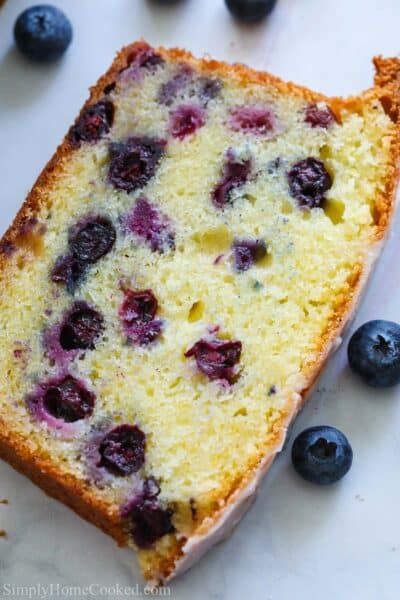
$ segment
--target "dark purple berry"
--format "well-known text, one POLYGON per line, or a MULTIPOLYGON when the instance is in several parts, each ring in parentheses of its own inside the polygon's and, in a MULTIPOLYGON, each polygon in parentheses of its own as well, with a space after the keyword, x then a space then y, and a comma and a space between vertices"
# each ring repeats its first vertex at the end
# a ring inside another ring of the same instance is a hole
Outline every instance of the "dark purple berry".
POLYGON ((205 121, 205 111, 201 106, 193 104, 187 104, 185 105, 181 105, 177 107, 171 112, 170 119, 170 132, 172 136, 181 140, 192 134, 198 129, 204 125, 205 121))
POLYGON ((207 375, 210 380, 221 379, 226 380, 230 383, 234 382, 237 376, 237 372, 234 368, 240 360, 242 345, 240 341, 209 340, 202 339, 197 342, 185 353, 185 357, 190 357, 194 356, 198 367, 200 371, 207 375))
POLYGON ((72 309, 65 321, 60 332, 60 345, 64 350, 85 349, 93 349, 96 340, 103 329, 103 317, 99 312, 87 306, 82 306, 79 302, 72 309))
POLYGON ((353 452, 350 443, 344 434, 336 428, 329 426, 314 426, 305 430, 296 437, 292 447, 292 464, 299 475, 309 482, 320 485, 325 485, 334 483, 340 480, 349 470, 351 466, 353 457, 353 452))
POLYGON ((154 49, 150 47, 148 47, 137 53, 134 60, 134 64, 143 69, 147 69, 154 72, 157 67, 164 64, 164 60, 160 54, 156 53, 154 49))
POLYGON ((71 23, 65 14, 59 9, 51 5, 38 5, 28 8, 20 14, 14 25, 14 38, 17 46, 21 53, 32 60, 39 62, 50 62, 59 59, 68 47, 72 39, 72 28, 71 23))
POLYGON ((114 226, 108 218, 99 216, 87 219, 80 225, 74 228, 69 237, 69 245, 76 260, 86 263, 95 263, 110 251, 114 244, 116 239, 116 232, 114 226))
POLYGON ((226 6, 233 16, 240 21, 247 23, 254 23, 263 19, 273 10, 277 0, 225 0, 226 6))
POLYGON ((248 159, 241 161, 235 158, 232 151, 228 151, 227 156, 228 158, 224 166, 221 180, 220 181, 212 193, 212 201, 216 208, 223 209, 225 205, 231 203, 231 192, 235 189, 243 185, 248 181, 252 165, 252 161, 248 159))
POLYGON ((144 197, 140 197, 137 201, 131 214, 126 217, 126 228, 133 233, 139 238, 147 243, 152 251, 156 251, 162 253, 167 250, 175 247, 174 236, 169 218, 157 207, 151 203, 144 197))
POLYGON ((116 188, 127 192, 131 192, 141 187, 145 186, 154 175, 164 152, 166 142, 160 139, 145 137, 131 137, 125 142, 112 143, 110 147, 110 154, 111 158, 108 175, 109 182, 116 188))
POLYGON ((116 427, 106 434, 99 446, 99 453, 101 457, 98 466, 102 466, 115 475, 120 476, 126 476, 136 472, 143 466, 145 459, 145 435, 137 425, 122 424, 116 427))
POLYGON ((79 381, 68 375, 61 380, 48 386, 43 395, 43 406, 46 411, 54 417, 69 423, 77 421, 90 416, 93 412, 95 401, 95 395, 91 392, 79 381))
POLYGON ((294 164, 287 174, 290 192, 293 197, 295 197, 301 207, 312 208, 321 207, 325 199, 325 192, 331 188, 332 184, 332 179, 321 160, 309 157, 294 164))
POLYGON ((365 383, 373 387, 382 388, 400 384, 400 325, 395 322, 384 320, 373 320, 365 323, 353 333, 348 346, 348 358, 351 369, 361 377, 365 383))
POLYGON ((326 129, 336 122, 336 118, 329 106, 319 106, 315 103, 309 105, 306 110, 304 120, 313 128, 322 128, 326 129))
POLYGON ((136 291, 128 290, 124 290, 124 300, 120 308, 119 313, 125 335, 132 341, 141 345, 147 345, 153 342, 160 335, 163 325, 163 321, 155 319, 158 306, 158 302, 151 290, 136 291))
POLYGON ((254 240, 234 240, 233 246, 234 266, 237 271, 245 271, 252 267, 254 263, 259 261, 266 256, 267 250, 267 244, 262 240, 256 239, 254 240))
POLYGON ((276 117, 271 107, 267 106, 243 106, 235 108, 231 113, 231 116, 229 122, 229 126, 232 130, 255 135, 270 135, 276 132, 277 128, 277 122, 276 117))
POLYGON ((59 257, 58 257, 51 273, 51 281, 58 283, 65 283, 69 293, 73 294, 86 272, 87 268, 87 264, 80 261, 71 255, 64 255, 59 257))
POLYGON ((164 509, 156 498, 146 496, 145 490, 123 508, 122 513, 123 517, 129 520, 132 525, 131 533, 134 541, 137 546, 142 549, 150 548, 156 541, 165 535, 174 532, 171 518, 173 513, 170 508, 164 509))
POLYGON ((204 76, 199 78, 198 83, 198 92, 201 99, 203 99, 206 104, 211 100, 217 97, 220 93, 222 88, 222 84, 221 80, 204 76))
POLYGON ((108 100, 103 100, 90 106, 85 109, 69 132, 69 138, 73 145, 78 145, 82 142, 94 142, 98 140, 108 133, 113 123, 114 115, 114 106, 112 102, 108 100))
POLYGON ((57 283, 65 283, 68 291, 72 294, 83 278, 90 264, 94 263, 110 251, 115 242, 116 236, 116 231, 109 218, 99 216, 86 218, 75 226, 70 233, 69 238, 69 246, 71 253, 58 257, 51 273, 51 280, 57 283))
POLYGON ((136 291, 128 290, 124 290, 124 301, 121 307, 120 312, 123 323, 126 327, 131 327, 135 325, 147 323, 154 319, 158 306, 157 300, 151 290, 136 291))
POLYGON ((180 64, 177 73, 170 79, 161 85, 157 98, 159 103, 170 106, 181 92, 183 92, 187 86, 192 81, 193 75, 193 70, 188 64, 180 64))
POLYGON ((156 53, 154 49, 147 45, 141 48, 137 48, 128 56, 127 65, 120 73, 123 80, 135 79, 140 80, 143 72, 154 73, 159 66, 163 65, 165 61, 160 54, 156 53))

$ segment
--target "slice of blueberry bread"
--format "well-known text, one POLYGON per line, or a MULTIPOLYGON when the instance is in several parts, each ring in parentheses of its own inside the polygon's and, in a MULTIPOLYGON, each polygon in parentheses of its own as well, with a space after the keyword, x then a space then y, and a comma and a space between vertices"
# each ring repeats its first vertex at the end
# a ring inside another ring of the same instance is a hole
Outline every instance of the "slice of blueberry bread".
POLYGON ((331 99, 239 65, 231 66, 212 60, 197 60, 181 50, 154 49, 141 41, 124 49, 98 84, 52 160, 48 164, 1 243, 0 352, 0 455, 46 490, 123 543, 135 547, 146 579, 161 583, 187 567, 236 523, 284 440, 286 432, 351 313, 387 230, 394 204, 398 155, 398 80, 400 71, 398 59, 376 59, 376 86, 355 99, 331 99))

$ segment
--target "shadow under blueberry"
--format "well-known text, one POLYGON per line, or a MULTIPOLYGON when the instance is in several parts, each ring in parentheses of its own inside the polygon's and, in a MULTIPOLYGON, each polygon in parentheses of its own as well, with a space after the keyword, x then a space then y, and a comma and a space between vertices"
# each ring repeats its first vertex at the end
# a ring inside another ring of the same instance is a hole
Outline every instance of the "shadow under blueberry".
POLYGON ((18 50, 12 45, 0 60, 0 111, 7 110, 20 110, 31 104, 41 97, 51 83, 56 73, 60 68, 60 61, 49 64, 40 64, 32 62, 20 54, 18 50))

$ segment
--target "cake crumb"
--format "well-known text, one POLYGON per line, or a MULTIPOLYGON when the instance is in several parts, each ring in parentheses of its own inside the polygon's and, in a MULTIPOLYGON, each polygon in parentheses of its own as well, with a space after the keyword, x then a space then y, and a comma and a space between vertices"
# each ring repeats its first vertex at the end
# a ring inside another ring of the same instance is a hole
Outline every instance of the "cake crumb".
POLYGON ((2 498, 4 499, 0 499, 0 504, 7 505, 9 504, 9 500, 6 498, 2 498))
POLYGON ((8 538, 7 537, 7 533, 4 529, 0 529, 0 537, 8 538))

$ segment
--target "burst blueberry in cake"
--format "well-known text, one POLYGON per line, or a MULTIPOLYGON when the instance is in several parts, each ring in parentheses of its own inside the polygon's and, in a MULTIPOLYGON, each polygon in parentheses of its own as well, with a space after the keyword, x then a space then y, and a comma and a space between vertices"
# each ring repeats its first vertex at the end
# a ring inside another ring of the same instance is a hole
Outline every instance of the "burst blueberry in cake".
POLYGON ((0 311, 1 377, 0 455, 47 491, 123 543, 135 547, 146 579, 162 583, 183 570, 236 523, 284 440, 286 432, 352 312, 391 219, 398 175, 398 59, 376 59, 376 87, 351 100, 331 99, 247 68, 194 58, 182 50, 155 50, 141 41, 124 49, 97 84, 53 159, 49 162, 1 243, 1 286, 0 311))

